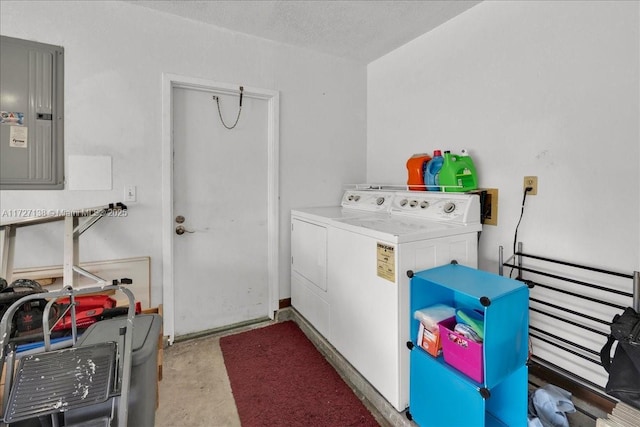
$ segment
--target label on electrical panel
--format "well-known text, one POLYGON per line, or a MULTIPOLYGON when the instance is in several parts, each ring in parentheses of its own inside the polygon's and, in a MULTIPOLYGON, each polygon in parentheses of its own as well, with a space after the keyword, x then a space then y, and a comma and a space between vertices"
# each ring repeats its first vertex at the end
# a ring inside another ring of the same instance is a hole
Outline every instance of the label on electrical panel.
POLYGON ((395 271, 396 267, 395 262, 395 247, 393 246, 377 242, 377 275, 382 278, 395 283, 395 271))
POLYGON ((0 124, 18 125, 20 126, 24 125, 24 113, 20 112, 14 112, 0 111, 0 124))
POLYGON ((27 148, 28 134, 28 128, 21 126, 11 126, 10 129, 9 146, 15 148, 27 148))

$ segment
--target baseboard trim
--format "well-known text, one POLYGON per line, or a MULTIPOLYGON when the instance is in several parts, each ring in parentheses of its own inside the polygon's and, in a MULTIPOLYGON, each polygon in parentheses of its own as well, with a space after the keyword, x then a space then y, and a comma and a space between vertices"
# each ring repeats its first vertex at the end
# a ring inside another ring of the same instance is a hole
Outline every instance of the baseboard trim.
POLYGON ((279 309, 283 309, 289 307, 291 307, 291 298, 288 298, 284 299, 280 299, 279 302, 279 309))

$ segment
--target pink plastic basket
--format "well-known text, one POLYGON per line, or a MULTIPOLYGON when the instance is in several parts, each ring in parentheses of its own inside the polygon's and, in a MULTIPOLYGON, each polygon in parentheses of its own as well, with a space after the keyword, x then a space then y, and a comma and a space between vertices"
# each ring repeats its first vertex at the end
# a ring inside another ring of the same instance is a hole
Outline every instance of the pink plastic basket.
POLYGON ((454 316, 439 323, 440 337, 442 345, 442 349, 445 362, 468 376, 479 383, 483 383, 483 349, 481 344, 468 339, 453 331, 456 321, 454 316))

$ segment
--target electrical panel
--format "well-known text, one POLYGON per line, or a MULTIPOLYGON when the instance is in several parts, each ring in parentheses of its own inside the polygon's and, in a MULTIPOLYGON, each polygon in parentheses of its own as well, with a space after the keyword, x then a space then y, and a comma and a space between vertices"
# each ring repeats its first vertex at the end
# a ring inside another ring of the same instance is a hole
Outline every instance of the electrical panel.
POLYGON ((63 139, 64 51, 62 47, 8 37, 0 35, 0 190, 53 189, 64 189, 63 139))

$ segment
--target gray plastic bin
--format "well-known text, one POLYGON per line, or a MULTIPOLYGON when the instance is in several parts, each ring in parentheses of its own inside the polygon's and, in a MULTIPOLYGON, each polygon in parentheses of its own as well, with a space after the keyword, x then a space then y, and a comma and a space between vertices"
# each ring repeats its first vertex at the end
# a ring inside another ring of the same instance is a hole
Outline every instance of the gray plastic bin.
MULTIPOLYGON (((128 420, 127 425, 133 427, 154 427, 157 393, 157 345, 161 329, 162 317, 154 313, 135 316, 132 350, 132 365, 129 397, 128 420)), ((89 327, 77 342, 77 346, 82 346, 111 341, 118 342, 120 328, 126 326, 126 317, 100 321, 89 327)), ((65 423, 70 424, 79 423, 105 416, 111 412, 111 401, 105 403, 65 412, 65 423)))

